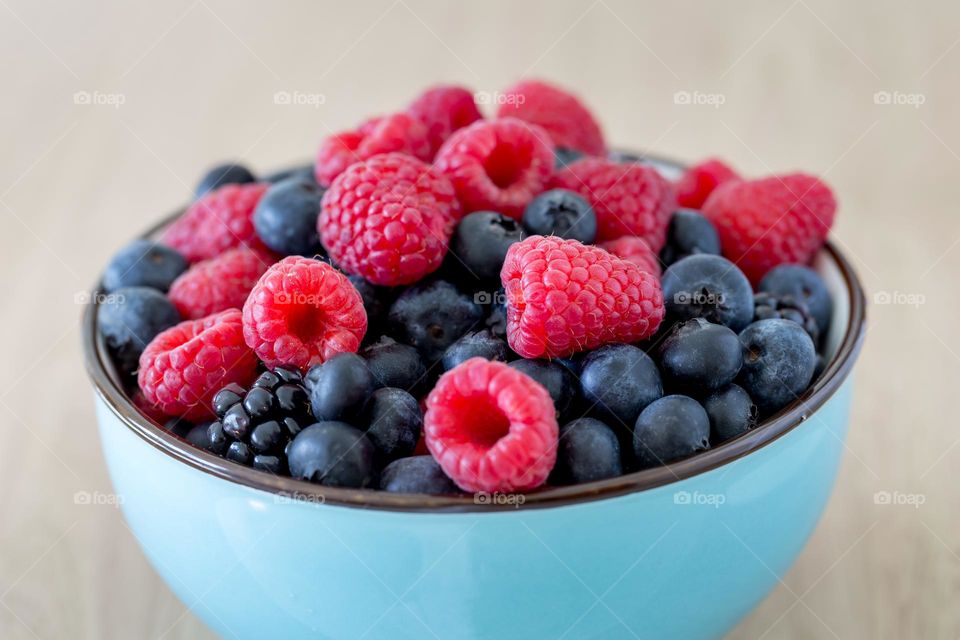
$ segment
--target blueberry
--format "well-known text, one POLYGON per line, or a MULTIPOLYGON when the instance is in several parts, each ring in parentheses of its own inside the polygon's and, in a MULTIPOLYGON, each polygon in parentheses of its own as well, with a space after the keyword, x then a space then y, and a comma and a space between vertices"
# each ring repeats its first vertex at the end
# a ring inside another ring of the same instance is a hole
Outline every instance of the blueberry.
POLYGON ((383 471, 380 481, 380 488, 386 491, 400 493, 432 494, 437 495, 461 493, 459 489, 451 479, 445 475, 439 465, 431 455, 420 455, 396 460, 387 465, 383 471))
POLYGON ((735 379, 742 366, 742 348, 737 334, 727 327, 709 322, 701 318, 695 318, 676 325, 659 346, 659 355, 662 373, 669 382, 684 390, 714 390, 726 386, 735 379))
POLYGON ((250 417, 246 412, 241 404, 236 404, 226 411, 222 419, 223 429, 228 435, 237 440, 242 440, 246 438, 252 423, 250 417))
POLYGON ((620 150, 610 150, 607 155, 608 159, 614 162, 624 164, 643 163, 647 161, 644 157, 637 154, 620 150))
POLYGON ((250 446, 258 453, 270 453, 282 450, 286 443, 286 439, 283 428, 276 420, 271 420, 257 425, 252 431, 250 435, 250 446))
POLYGON ((642 410, 648 405, 662 396, 663 390, 660 375, 652 359, 639 348, 624 344, 615 344, 601 347, 591 352, 584 358, 580 380, 584 400, 593 406, 592 412, 611 425, 619 432, 633 424, 642 410))
POLYGON ((223 418, 227 411, 233 406, 241 402, 246 392, 241 386, 235 383, 231 383, 215 394, 213 401, 213 408, 215 413, 219 418, 223 418))
POLYGON ((119 289, 107 295, 98 307, 98 329, 123 373, 131 373, 137 369, 140 356, 149 342, 161 332, 179 323, 181 319, 173 304, 161 293, 155 289, 144 287, 129 287, 119 289))
POLYGON ((441 358, 445 350, 462 335, 477 325, 483 318, 483 309, 449 282, 441 280, 435 280, 431 282, 414 285, 399 296, 389 310, 389 322, 395 338, 417 348, 427 364, 433 364, 441 358))
POLYGON ((455 258, 454 263, 459 262, 460 271, 480 281, 499 281, 500 273, 507 251, 512 244, 522 239, 523 232, 520 224, 511 218, 492 211, 478 211, 467 215, 461 219, 451 240, 450 250, 455 258))
POLYGON ((552 235, 567 239, 577 240, 584 243, 593 243, 596 238, 597 228, 597 219, 592 207, 584 198, 572 191, 561 189, 553 189, 540 194, 527 205, 523 215, 523 228, 529 235, 552 235))
POLYGON ((343 422, 335 421, 322 421, 303 429, 290 444, 286 450, 290 472, 293 477, 328 486, 355 487, 359 488, 373 486, 375 482, 375 448, 369 439, 359 430, 343 422))
POLYGON ((364 360, 358 355, 351 353, 341 353, 321 364, 311 368, 307 374, 305 382, 310 398, 314 416, 318 421, 335 420, 343 418, 349 419, 357 414, 374 387, 374 379, 364 360))
POLYGON ((668 266, 687 256, 697 254, 706 254, 719 255, 721 251, 720 239, 716 229, 711 222, 697 211, 688 209, 679 209, 673 215, 669 224, 666 243, 660 253, 662 262, 668 266))
POLYGON ((557 147, 554 152, 555 160, 555 168, 559 170, 567 166, 584 157, 583 153, 575 149, 562 147, 557 147))
POLYGON ((225 456, 228 459, 243 465, 249 465, 252 460, 252 453, 249 446, 243 442, 236 441, 231 443, 227 449, 225 456))
POLYGON ((280 475, 283 471, 283 463, 281 457, 274 455, 262 454, 258 454, 253 457, 252 464, 253 468, 276 475, 280 475))
POLYGON ((744 349, 743 367, 738 381, 764 414, 775 412, 797 398, 810 384, 816 365, 817 355, 811 338, 798 323, 781 319, 769 319, 755 322, 742 331, 739 337, 744 349))
POLYGON ((263 181, 274 184, 293 178, 315 182, 314 163, 310 162, 305 164, 284 169, 270 173, 263 177, 263 181))
POLYGON ((256 179, 249 169, 241 165, 232 163, 227 163, 210 168, 204 175, 197 186, 195 191, 197 198, 201 197, 208 192, 227 184, 242 184, 255 182, 256 179))
POLYGON ((201 446, 218 455, 222 455, 226 449, 228 439, 221 422, 213 422, 207 428, 205 441, 201 446))
POLYGON ((506 341, 494 336, 488 329, 475 332, 470 332, 464 335, 451 345, 444 353, 442 360, 443 371, 448 371, 465 361, 473 357, 481 357, 488 360, 506 362, 509 350, 506 341))
POLYGON ((367 335, 377 335, 376 331, 383 325, 393 297, 391 288, 374 285, 360 276, 352 275, 347 275, 348 279, 361 296, 368 319, 368 328, 367 335))
POLYGON ((276 399, 272 392, 268 389, 259 387, 253 387, 245 396, 242 403, 243 408, 250 417, 255 420, 263 418, 271 414, 276 409, 276 399))
POLYGON ((561 427, 557 455, 557 461, 550 480, 557 484, 575 484, 620 476, 623 472, 620 445, 617 437, 611 428, 599 420, 587 417, 575 420, 561 427))
POLYGON ((709 448, 710 423, 706 412, 696 400, 683 395, 670 395, 655 401, 645 408, 636 421, 633 441, 635 457, 641 468, 659 466, 709 448))
POLYGON ((697 254, 682 259, 674 263, 664 273, 662 279, 663 298, 668 315, 673 321, 702 317, 716 324, 722 324, 738 332, 749 324, 753 316, 753 293, 749 281, 736 265, 721 256, 702 254, 697 254))
POLYGON ((212 423, 203 423, 192 427, 186 434, 184 437, 189 443, 198 448, 207 448, 208 441, 208 432, 212 423))
POLYGON ((253 216, 253 223, 257 235, 266 246, 280 255, 291 255, 312 256, 320 252, 320 243, 317 230, 317 220, 320 210, 320 201, 324 190, 313 181, 295 177, 277 183, 268 188, 256 206, 253 216))
POLYGON ((484 323, 487 329, 496 337, 506 340, 507 317, 504 292, 501 288, 495 295, 496 296, 491 303, 484 323))
POLYGON ((768 292, 759 292, 754 295, 754 321, 766 319, 780 318, 793 321, 801 325, 811 338, 815 345, 819 345, 820 333, 819 326, 806 304, 792 294, 785 294, 778 296, 768 292))
POLYGON ((361 354, 374 378, 376 386, 401 388, 410 391, 419 386, 426 374, 426 368, 417 350, 409 345, 398 343, 388 336, 382 336, 379 341, 364 348, 361 354))
POLYGON ((732 384, 711 394, 702 402, 711 424, 712 439, 716 442, 722 442, 738 436, 750 430, 757 424, 758 410, 748 394, 739 385, 732 384))
POLYGON ((510 366, 520 371, 542 385, 550 395, 557 413, 562 417, 566 416, 572 407, 577 394, 577 381, 572 372, 566 367, 554 360, 538 359, 519 359, 508 364, 510 366))
POLYGON ((182 255, 173 249, 152 241, 138 239, 114 255, 104 272, 102 286, 107 293, 121 288, 138 286, 156 289, 166 293, 173 281, 188 269, 188 262, 182 255))
POLYGON ((378 452, 380 461, 387 462, 411 455, 420 439, 423 423, 423 417, 417 400, 407 392, 401 389, 385 387, 376 390, 367 401, 360 424, 366 427, 366 434, 378 452))
POLYGON ((780 296, 791 295, 803 302, 813 316, 822 336, 829 329, 832 316, 833 304, 831 296, 823 280, 817 272, 810 268, 799 264, 789 264, 776 267, 766 274, 759 284, 758 290, 780 296))

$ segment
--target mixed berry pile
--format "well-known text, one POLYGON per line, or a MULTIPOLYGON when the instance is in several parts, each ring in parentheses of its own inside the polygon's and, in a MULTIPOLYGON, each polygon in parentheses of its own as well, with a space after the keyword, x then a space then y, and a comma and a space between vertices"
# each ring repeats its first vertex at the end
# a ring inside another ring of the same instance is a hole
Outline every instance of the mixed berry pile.
POLYGON ((544 82, 524 81, 505 91, 496 115, 483 117, 470 91, 453 85, 430 88, 400 112, 371 119, 321 142, 313 165, 261 178, 236 163, 215 167, 200 181, 194 202, 156 240, 137 241, 116 254, 105 272, 97 325, 138 408, 193 444, 241 465, 330 486, 364 487, 408 493, 510 492, 598 480, 669 463, 741 435, 799 398, 823 366, 822 350, 832 314, 832 301, 822 279, 808 266, 825 241, 837 208, 832 192, 819 178, 800 173, 745 179, 720 160, 701 161, 672 182, 644 159, 608 151, 600 126, 578 97, 544 82))

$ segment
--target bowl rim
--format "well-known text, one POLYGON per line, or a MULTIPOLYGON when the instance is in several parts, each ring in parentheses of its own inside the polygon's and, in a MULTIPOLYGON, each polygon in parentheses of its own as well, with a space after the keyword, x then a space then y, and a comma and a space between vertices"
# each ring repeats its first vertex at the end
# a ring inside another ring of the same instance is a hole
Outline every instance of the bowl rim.
MULTIPOLYGON (((140 438, 164 454, 199 471, 229 482, 296 500, 347 507, 406 512, 453 513, 517 510, 517 500, 477 500, 477 494, 454 496, 394 493, 380 490, 328 487, 288 477, 274 476, 230 461, 196 447, 139 412, 122 389, 96 329, 97 310, 101 300, 99 282, 94 286, 83 316, 83 346, 86 369, 97 395, 123 424, 140 438)), ((669 464, 608 479, 523 493, 523 509, 561 507, 616 497, 668 485, 723 466, 759 450, 796 428, 833 396, 850 374, 864 340, 866 325, 866 302, 864 289, 852 266, 829 239, 823 249, 838 269, 848 293, 850 310, 842 339, 834 356, 816 381, 794 402, 751 431, 701 453, 669 464)), ((141 236, 148 239, 181 213, 182 209, 166 217, 141 236)), ((678 168, 683 165, 655 157, 654 162, 678 168)))

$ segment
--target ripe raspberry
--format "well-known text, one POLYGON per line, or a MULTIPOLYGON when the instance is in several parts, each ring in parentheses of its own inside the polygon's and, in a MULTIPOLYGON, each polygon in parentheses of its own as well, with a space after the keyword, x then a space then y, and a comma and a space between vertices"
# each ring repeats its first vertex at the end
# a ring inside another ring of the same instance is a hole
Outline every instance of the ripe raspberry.
POLYGON ((243 246, 250 248, 264 248, 257 236, 252 221, 253 211, 269 185, 263 183, 228 184, 206 194, 196 201, 175 221, 163 233, 161 242, 177 250, 191 263, 212 258, 231 248, 243 246))
POLYGON ((442 376, 428 397, 423 427, 427 446, 446 474, 464 491, 508 492, 532 489, 544 483, 556 461, 558 429, 553 402, 545 388, 531 378, 503 363, 476 357, 464 362, 442 376))
POLYGON ((196 422, 214 417, 211 404, 213 396, 226 385, 233 383, 245 386, 251 383, 256 375, 257 360, 254 354, 244 342, 241 313, 238 309, 230 309, 198 320, 187 320, 159 334, 148 344, 139 361, 138 383, 145 399, 167 415, 181 417, 196 422))
POLYGON ((431 158, 445 141, 455 131, 483 118, 475 102, 473 94, 463 87, 448 85, 438 85, 423 92, 409 107, 407 111, 427 126, 427 136, 431 146, 431 158))
POLYGON ((733 180, 738 180, 739 176, 734 170, 719 159, 709 159, 689 167, 675 183, 678 205, 685 208, 700 209, 712 191, 721 184, 733 180))
POLYGON ((622 259, 635 263, 643 269, 659 278, 661 274, 661 265, 657 253, 652 250, 647 242, 638 236, 623 236, 616 239, 599 243, 597 246, 622 259))
POLYGON ((717 227, 724 255, 739 266, 755 285, 773 267, 786 263, 808 264, 823 244, 833 222, 836 210, 836 201, 830 188, 816 177, 806 174, 796 173, 748 181, 735 181, 726 183, 714 191, 703 206, 702 213, 717 227))
POLYGON ((304 371, 341 352, 356 352, 367 328, 367 319, 361 296, 345 276, 327 263, 305 257, 289 256, 269 268, 255 285, 243 307, 243 338, 267 367, 292 366, 304 371))
POLYGON ((665 243, 670 218, 675 208, 675 198, 672 187, 653 167, 636 163, 626 163, 622 164, 599 158, 584 158, 565 167, 554 176, 552 187, 573 190, 588 200, 596 213, 598 226, 597 241, 611 240, 625 235, 638 236, 644 239, 654 251, 659 251, 665 243))
POLYGON ((577 97, 558 87, 539 81, 522 81, 505 90, 497 113, 498 117, 514 117, 540 126, 548 133, 557 147, 576 150, 588 155, 597 156, 604 156, 606 151, 602 131, 590 112, 577 97))
POLYGON ((436 167, 452 181, 465 213, 489 209, 519 220, 527 204, 545 188, 553 169, 553 146, 544 129, 513 118, 497 120, 477 122, 456 132, 443 144, 435 159, 436 167))
POLYGON ((420 120, 406 113, 398 113, 368 120, 356 130, 330 136, 321 143, 317 155, 315 167, 315 176, 318 183, 326 187, 350 165, 378 154, 393 152, 401 152, 423 160, 430 160, 432 156, 427 128, 420 120))
POLYGON ((633 263, 619 258, 599 248, 551 236, 532 236, 510 247, 501 274, 507 305, 507 338, 512 349, 525 358, 562 357, 615 342, 631 343, 647 338, 655 332, 664 316, 664 305, 659 279, 633 263))
POLYGON ((196 319, 230 308, 241 308, 249 293, 260 277, 276 259, 265 252, 241 247, 229 250, 213 258, 196 263, 186 272, 177 278, 171 286, 168 296, 183 318, 196 319))
POLYGON ((443 260, 460 210, 451 182, 420 160, 398 153, 377 156, 352 165, 337 178, 323 196, 318 224, 321 241, 332 259, 344 270, 379 285, 411 284, 437 269, 443 260))

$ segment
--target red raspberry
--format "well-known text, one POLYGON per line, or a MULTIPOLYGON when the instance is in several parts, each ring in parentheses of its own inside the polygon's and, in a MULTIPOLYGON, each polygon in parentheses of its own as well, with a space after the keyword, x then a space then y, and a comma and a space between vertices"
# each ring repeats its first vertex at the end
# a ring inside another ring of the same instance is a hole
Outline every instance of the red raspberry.
POLYGON ((269 268, 255 285, 243 307, 243 335, 246 343, 269 368, 280 366, 294 366, 304 371, 342 352, 356 352, 367 328, 367 319, 361 296, 345 276, 326 262, 290 255, 269 268))
POLYGON ((738 180, 739 176, 734 170, 719 159, 709 159, 689 167, 675 184, 678 205, 685 208, 700 209, 712 191, 719 185, 732 180, 738 180))
POLYGON ((256 356, 244 342, 241 312, 237 309, 230 309, 198 320, 187 320, 157 335, 147 346, 139 360, 138 383, 145 399, 167 415, 181 417, 197 422, 214 417, 211 405, 213 396, 223 387, 234 382, 245 387, 254 381, 257 371, 256 356))
POLYGON ((259 183, 245 184, 228 184, 206 194, 194 203, 175 221, 166 229, 161 238, 162 242, 180 252, 188 261, 193 262, 212 258, 227 250, 235 247, 264 248, 255 231, 252 219, 253 211, 269 185, 259 183))
POLYGON ((540 81, 520 81, 503 92, 502 100, 497 112, 498 117, 514 117, 540 126, 548 133, 557 147, 578 150, 585 154, 595 156, 605 156, 606 148, 601 129, 590 112, 575 95, 557 87, 540 81))
POLYGON ((335 180, 322 198, 318 229, 322 242, 332 259, 343 269, 378 285, 396 285, 416 282, 439 267, 446 254, 451 234, 460 213, 454 190, 449 180, 421 161, 399 153, 380 155, 352 165, 335 180))
POLYGON ((475 102, 473 94, 463 87, 447 85, 438 85, 423 92, 408 108, 408 112, 427 126, 427 136, 431 146, 431 158, 445 141, 455 131, 483 118, 475 102))
POLYGON ((512 118, 477 122, 456 132, 443 144, 435 159, 435 166, 452 181, 465 213, 489 209, 520 220, 527 204, 546 187, 553 169, 554 160, 552 144, 544 129, 512 118))
POLYGON ((555 463, 558 441, 558 429, 553 402, 545 388, 521 372, 502 363, 475 357, 462 363, 443 375, 428 396, 423 428, 427 446, 446 474, 464 491, 508 492, 532 489, 544 483, 555 463))
POLYGON ((328 137, 321 143, 317 155, 315 167, 315 177, 321 185, 327 186, 350 165, 378 154, 393 152, 404 153, 423 160, 430 160, 432 156, 427 128, 420 120, 406 113, 398 113, 369 120, 360 126, 358 130, 338 134, 328 137))
POLYGON ((644 270, 659 277, 661 276, 661 267, 659 256, 652 250, 647 242, 638 236, 623 236, 616 239, 599 243, 597 246, 622 259, 635 263, 644 270))
POLYGON ((508 343, 515 352, 526 358, 561 357, 615 342, 634 342, 647 338, 655 332, 664 316, 664 306, 659 279, 632 262, 618 258, 602 249, 553 236, 532 236, 510 247, 500 276, 506 292, 508 343))
POLYGON ((784 263, 809 263, 823 244, 834 220, 837 204, 831 189, 816 177, 807 174, 796 173, 748 181, 734 181, 726 183, 714 191, 703 206, 702 212, 717 228, 724 255, 739 266, 755 285, 771 268, 784 263))
POLYGON ((652 167, 636 163, 620 163, 598 158, 584 158, 564 167, 554 177, 552 187, 573 190, 588 200, 596 213, 598 226, 597 241, 609 240, 626 235, 642 237, 654 251, 659 251, 665 243, 670 218, 675 208, 675 198, 671 184, 652 167))
POLYGON ((168 296, 183 318, 198 319, 226 309, 242 307, 250 291, 275 259, 265 252, 243 247, 229 250, 215 257, 195 264, 172 283, 168 296))

